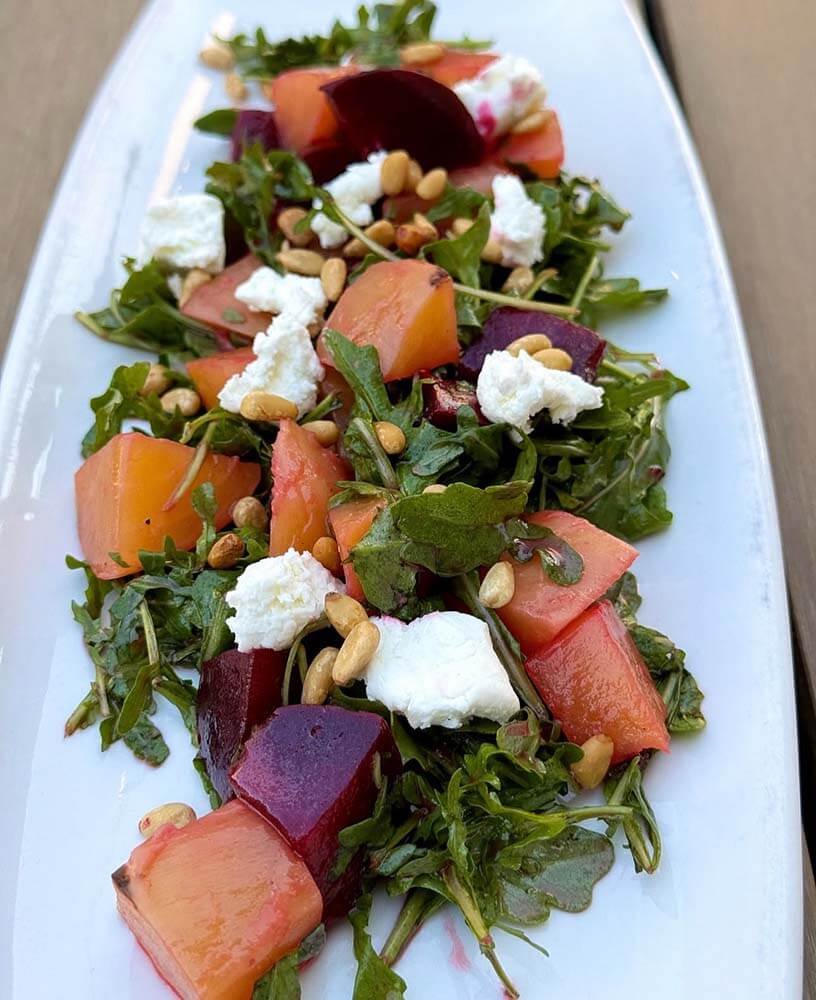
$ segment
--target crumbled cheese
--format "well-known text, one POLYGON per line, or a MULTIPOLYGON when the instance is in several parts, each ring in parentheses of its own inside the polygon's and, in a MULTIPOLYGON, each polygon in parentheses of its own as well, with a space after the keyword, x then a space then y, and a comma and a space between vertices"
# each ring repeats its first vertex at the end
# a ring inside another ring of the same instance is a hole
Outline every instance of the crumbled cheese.
POLYGON ((190 194, 161 199, 149 208, 141 229, 138 260, 142 266, 152 258, 170 270, 203 269, 214 275, 223 270, 225 262, 224 211, 221 201, 210 194, 190 194))
MULTIPOLYGON (((369 225, 373 220, 372 204, 383 196, 381 180, 381 165, 388 153, 381 151, 370 154, 366 161, 351 164, 339 175, 325 185, 326 190, 331 194, 341 212, 354 223, 362 227, 369 225)), ((347 230, 319 212, 311 219, 310 228, 318 237, 323 249, 337 247, 348 239, 347 230)), ((313 208, 321 208, 320 199, 314 199, 313 208)))
POLYGON ((543 243, 545 231, 545 221, 542 209, 527 194, 521 180, 511 173, 494 177, 492 184, 495 207, 491 217, 491 238, 499 244, 502 250, 502 265, 509 267, 525 266, 531 267, 543 258, 543 243))
POLYGON ((505 55, 488 65, 475 77, 455 83, 453 89, 473 117, 480 132, 486 140, 491 141, 509 131, 515 124, 544 103, 546 92, 537 69, 524 57, 505 55))
POLYGON ((291 547, 285 554, 260 560, 247 566, 236 582, 235 589, 227 593, 225 600, 236 613, 226 621, 234 635, 239 652, 260 648, 282 650, 289 647, 297 634, 303 627, 319 618, 323 611, 325 598, 328 593, 345 593, 345 586, 309 553, 301 553, 291 547))
POLYGON ((455 729, 474 716, 504 722, 520 709, 519 701, 494 650, 486 624, 476 617, 453 611, 430 613, 408 624, 389 617, 371 619, 379 628, 381 641, 366 671, 367 696, 406 717, 412 727, 421 729, 434 725, 455 729))
POLYGON ((241 372, 230 377, 219 393, 220 406, 231 412, 239 412, 244 395, 252 391, 262 391, 283 397, 297 406, 299 415, 303 415, 315 406, 318 384, 325 374, 316 354, 306 327, 291 315, 284 313, 276 317, 265 333, 259 333, 254 339, 253 348, 256 358, 241 372))
POLYGON ((247 305, 251 311, 290 315, 300 323, 307 327, 322 316, 328 303, 319 278, 301 276, 291 273, 280 275, 272 268, 263 266, 256 269, 247 280, 235 289, 235 298, 247 305))
POLYGON ((532 429, 532 418, 545 408, 549 409, 550 417, 553 423, 570 424, 581 411, 599 408, 603 401, 603 388, 592 385, 573 373, 548 368, 536 361, 525 350, 514 356, 505 351, 493 351, 486 358, 477 381, 477 398, 483 414, 494 423, 505 422, 527 433, 532 429))

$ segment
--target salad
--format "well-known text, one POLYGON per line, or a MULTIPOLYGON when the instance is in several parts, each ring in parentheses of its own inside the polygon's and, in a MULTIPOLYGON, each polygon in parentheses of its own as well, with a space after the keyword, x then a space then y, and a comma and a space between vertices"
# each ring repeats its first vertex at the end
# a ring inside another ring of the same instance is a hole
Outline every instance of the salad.
POLYGON ((135 255, 105 307, 76 317, 94 335, 153 357, 118 367, 92 407, 75 486, 81 557, 66 560, 86 577, 85 598, 72 606, 91 658, 91 685, 65 723, 66 735, 97 725, 103 751, 120 742, 141 761, 158 768, 170 752, 153 718, 161 699, 175 706, 213 810, 200 818, 183 802, 159 804, 138 823, 143 840, 113 877, 118 909, 166 982, 185 1000, 289 1000, 300 996, 298 968, 318 955, 334 921, 350 920, 357 968, 353 1000, 403 997, 407 987, 396 968, 404 950, 441 906, 457 906, 507 997, 519 995, 498 951, 497 929, 543 950, 527 933, 555 909, 583 911, 621 844, 644 878, 661 863, 661 835, 644 787, 649 761, 677 735, 703 728, 702 695, 675 643, 639 621, 634 542, 668 527, 666 404, 688 385, 649 355, 610 343, 598 332, 610 314, 653 306, 667 293, 605 272, 605 255, 629 216, 595 180, 565 173, 561 124, 535 67, 480 40, 432 41, 435 6, 426 0, 361 7, 356 25, 334 24, 327 35, 273 41, 263 32, 210 41, 200 58, 223 77, 232 104, 195 123, 215 138, 204 193, 160 199, 147 209, 135 255), (376 888, 403 900, 399 917, 378 949, 367 928, 376 888))

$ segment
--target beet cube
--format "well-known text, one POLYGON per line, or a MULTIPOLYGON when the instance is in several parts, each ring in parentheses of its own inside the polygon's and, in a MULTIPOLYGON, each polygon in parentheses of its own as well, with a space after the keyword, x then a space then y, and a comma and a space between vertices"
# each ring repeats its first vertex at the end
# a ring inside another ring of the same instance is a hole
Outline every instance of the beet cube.
POLYGON ((197 722, 200 750, 213 785, 224 802, 233 795, 228 775, 253 728, 267 719, 280 704, 286 656, 274 650, 258 649, 247 652, 229 650, 208 661, 202 666, 197 705, 197 722))
POLYGON ((244 109, 238 111, 231 138, 231 152, 232 160, 237 162, 241 157, 245 148, 259 142, 264 151, 281 147, 273 111, 258 109, 244 109))
POLYGON ((447 430, 455 430, 457 425, 457 412, 460 406, 470 406, 483 423, 474 385, 464 380, 440 379, 433 378, 423 383, 424 416, 434 425, 447 430))
POLYGON ((400 758, 388 724, 374 713, 352 711, 336 706, 293 705, 280 708, 252 735, 230 777, 236 794, 277 827, 308 866, 323 894, 328 911, 341 895, 350 903, 358 886, 349 887, 350 875, 331 877, 339 849, 339 834, 343 829, 372 815, 377 795, 377 772, 387 777, 400 773, 400 758))
POLYGON ((560 317, 532 310, 517 309, 513 307, 500 307, 492 311, 484 325, 482 337, 465 351, 460 362, 459 371, 464 378, 475 382, 488 354, 496 350, 503 350, 516 339, 531 333, 542 333, 549 337, 553 346, 569 353, 573 359, 572 372, 590 382, 594 380, 606 343, 593 330, 560 317))

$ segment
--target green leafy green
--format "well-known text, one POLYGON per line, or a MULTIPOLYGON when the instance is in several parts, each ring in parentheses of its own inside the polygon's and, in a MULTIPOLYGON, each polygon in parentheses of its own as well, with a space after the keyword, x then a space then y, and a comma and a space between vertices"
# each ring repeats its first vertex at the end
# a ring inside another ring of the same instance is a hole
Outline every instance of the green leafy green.
POLYGON ((402 1000, 405 994, 406 984, 398 974, 388 967, 373 948, 368 928, 372 899, 367 893, 361 897, 349 915, 349 920, 352 926, 354 951, 357 962, 357 970, 351 1000, 402 1000))
POLYGON ((301 1000, 301 991, 298 972, 301 965, 315 958, 321 951, 325 944, 326 936, 325 926, 321 924, 302 941, 298 949, 281 958, 255 985, 251 1000, 301 1000))
POLYGON ((471 288, 480 288, 481 253, 490 235, 490 213, 488 204, 482 204, 475 221, 473 225, 461 235, 432 242, 423 248, 423 255, 428 257, 436 264, 444 268, 455 278, 471 288))
POLYGON ((238 111, 234 108, 225 108, 215 110, 197 119, 194 123, 195 128, 203 132, 228 137, 232 135, 238 116, 238 111))

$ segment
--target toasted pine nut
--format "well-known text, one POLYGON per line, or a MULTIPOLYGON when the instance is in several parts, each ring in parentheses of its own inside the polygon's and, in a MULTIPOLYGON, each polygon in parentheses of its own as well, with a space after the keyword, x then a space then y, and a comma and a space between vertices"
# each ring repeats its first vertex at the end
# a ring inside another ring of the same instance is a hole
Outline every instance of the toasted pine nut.
POLYGON ((316 277, 320 275, 324 261, 323 257, 315 251, 302 249, 293 249, 279 252, 276 259, 287 271, 297 274, 316 277))
POLYGON ((444 484, 436 483, 434 484, 430 484, 423 489, 422 492, 424 494, 440 494, 445 492, 448 487, 444 484))
POLYGON ((439 237, 439 233, 436 227, 426 216, 418 212, 414 214, 412 222, 419 230, 423 237, 429 241, 436 241, 439 237))
POLYGON ((324 603, 324 608, 327 618, 334 629, 344 638, 348 636, 356 624, 367 621, 368 617, 361 603, 346 594, 331 593, 326 596, 324 603))
POLYGON ((162 409, 172 414, 177 408, 185 418, 195 415, 201 409, 201 398, 195 390, 184 387, 178 387, 165 392, 160 399, 162 409))
POLYGON ((196 813, 190 806, 183 803, 171 802, 154 808, 144 815, 139 822, 138 826, 140 834, 145 838, 149 838, 164 825, 171 824, 177 828, 181 828, 196 820, 196 813))
POLYGON ((199 58, 202 63, 209 68, 222 71, 230 70, 234 65, 234 58, 230 49, 224 44, 213 39, 200 51, 199 58))
POLYGON ((278 395, 257 390, 252 390, 242 400, 240 406, 240 413, 245 419, 256 422, 269 423, 277 422, 284 418, 295 419, 298 414, 298 408, 294 403, 278 395))
POLYGON ((364 257, 368 252, 368 247, 358 238, 354 237, 345 244, 342 249, 342 253, 343 257, 353 259, 364 257))
POLYGON ((236 501, 231 512, 234 525, 238 528, 247 527, 252 527, 262 530, 266 529, 268 522, 267 512, 263 504, 255 496, 246 496, 236 501))
POLYGON ((486 607, 494 609, 504 607, 512 600, 515 590, 515 578, 512 564, 507 561, 499 561, 490 568, 481 583, 478 596, 481 603, 486 607))
POLYGON ((522 295, 531 287, 535 279, 535 274, 531 268, 523 266, 519 266, 512 270, 505 281, 502 287, 502 292, 507 293, 515 292, 522 295))
POLYGON ((317 653, 308 668, 304 679, 300 703, 310 705, 319 705, 325 702, 333 686, 332 675, 332 670, 339 651, 337 647, 325 647, 317 653))
POLYGON ((503 254, 500 244, 495 239, 489 238, 482 250, 481 255, 482 260, 489 263, 500 264, 502 260, 503 254))
POLYGON ((553 111, 549 109, 540 108, 528 114, 513 126, 509 131, 513 134, 523 134, 534 131, 544 126, 553 115, 553 111))
POLYGON ((189 300, 194 292, 200 287, 208 283, 212 280, 212 275, 200 268, 193 268, 184 276, 178 301, 179 307, 183 308, 189 300))
POLYGON ((395 228, 392 222, 387 219, 379 219, 367 227, 364 231, 365 235, 378 244, 385 247, 389 247, 393 244, 395 235, 395 228))
POLYGON ((425 43, 416 43, 405 46, 400 49, 400 58, 403 65, 422 65, 434 62, 440 59, 444 53, 444 48, 441 44, 430 42, 425 43))
POLYGON ((226 75, 224 83, 226 95, 234 102, 242 102, 248 95, 248 88, 239 74, 231 72, 226 75))
POLYGON ((400 194, 404 189, 408 173, 410 158, 405 150, 397 150, 388 154, 381 164, 381 185, 385 196, 394 196, 400 194))
POLYGON ((342 565, 337 544, 334 538, 327 536, 320 536, 312 547, 312 554, 316 560, 332 573, 337 576, 340 576, 342 571, 342 565))
POLYGON ((144 383, 142 387, 139 391, 139 395, 145 397, 154 394, 161 395, 166 392, 170 385, 170 379, 168 374, 168 370, 165 366, 158 363, 152 363, 150 367, 144 383))
POLYGON ((602 782, 609 768, 614 750, 614 744, 611 738, 604 734, 596 734, 591 737, 580 746, 585 755, 581 760, 571 765, 571 771, 575 780, 583 789, 594 789, 602 782))
POLYGON ((339 437, 339 428, 335 422, 329 419, 309 421, 301 425, 303 429, 312 432, 322 446, 328 447, 336 443, 339 437))
POLYGON ((241 538, 235 533, 228 533, 217 540, 211 548, 207 558, 208 564, 215 569, 228 569, 234 566, 244 553, 244 544, 241 538))
POLYGON ((355 625, 344 640, 333 666, 332 677, 336 684, 343 686, 362 676, 374 655, 380 642, 380 631, 373 622, 366 620, 355 625))
POLYGON ((313 235, 310 229, 306 228, 304 232, 296 231, 296 226, 307 214, 305 210, 296 206, 291 206, 282 210, 277 217, 277 225, 292 247, 305 247, 311 240, 313 235))
POLYGON ((377 421, 374 425, 374 429, 378 439, 386 454, 391 455, 396 455, 401 453, 405 449, 406 443, 406 436, 400 427, 388 421, 377 421))
POLYGON ((424 244, 430 242, 423 233, 421 229, 412 223, 406 223, 399 226, 396 231, 396 245, 399 250, 410 256, 414 256, 424 244))
POLYGON ((404 186, 404 190, 410 193, 414 192, 424 173, 420 164, 416 160, 412 158, 409 163, 404 186))
POLYGON ((460 236, 467 232, 474 224, 474 220, 462 217, 459 217, 454 219, 451 225, 451 229, 455 236, 460 236))
POLYGON ((505 349, 510 354, 517 357, 523 350, 532 356, 537 352, 551 348, 552 344, 548 335, 532 333, 518 338, 509 344, 505 349))
POLYGON ((336 302, 342 294, 344 289, 348 270, 346 263, 342 258, 332 257, 325 261, 321 270, 320 278, 324 293, 330 302, 336 302))
POLYGON ((550 347, 537 351, 532 355, 533 359, 548 368, 556 370, 567 371, 571 370, 573 362, 572 357, 565 351, 559 348, 554 348, 550 347))
POLYGON ((447 183, 447 171, 443 168, 435 168, 425 174, 416 186, 415 193, 421 198, 425 200, 432 200, 438 198, 443 192, 447 183))

